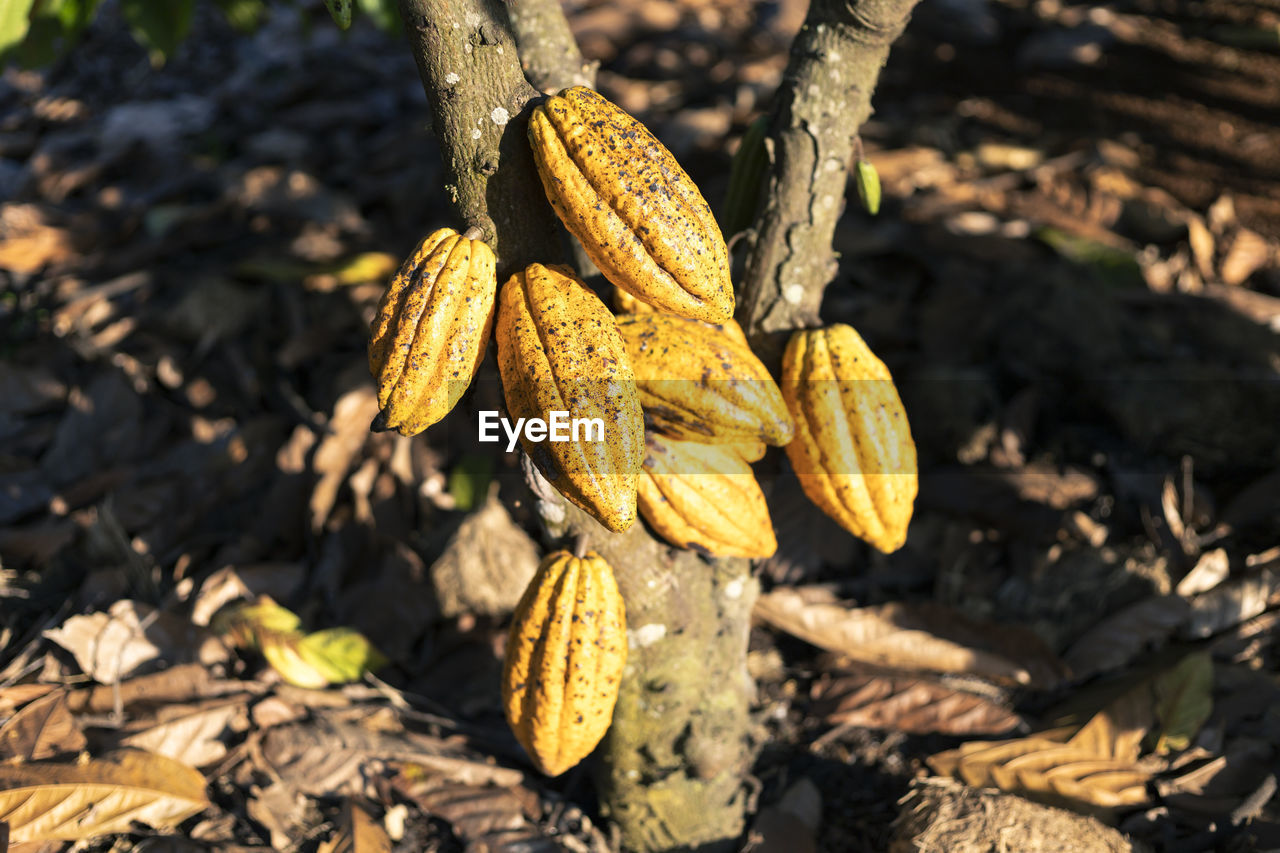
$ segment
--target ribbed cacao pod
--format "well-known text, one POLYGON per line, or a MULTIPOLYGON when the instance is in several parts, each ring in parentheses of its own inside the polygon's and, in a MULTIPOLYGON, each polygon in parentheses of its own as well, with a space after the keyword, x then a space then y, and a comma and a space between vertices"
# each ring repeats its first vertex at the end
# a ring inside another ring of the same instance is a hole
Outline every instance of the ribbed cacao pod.
POLYGON ((591 89, 579 86, 563 90, 533 109, 530 119, 529 136, 537 168, 549 201, 567 229, 580 241, 589 257, 612 283, 662 310, 711 322, 723 322, 733 315, 734 301, 726 244, 707 202, 673 156, 641 123, 591 89))
POLYGON ((853 328, 839 323, 823 329, 797 332, 790 338, 783 358, 781 389, 796 423, 796 437, 786 450, 806 496, 847 529, 886 554, 904 545, 918 487, 916 451, 902 402, 888 370, 853 328))
POLYGON ((758 461, 764 457, 767 447, 764 442, 756 440, 757 441, 746 441, 730 443, 724 446, 731 448, 740 455, 745 462, 750 463, 758 461))
POLYGON ((782 446, 792 439, 793 424, 781 394, 769 372, 750 349, 729 333, 703 323, 666 314, 643 314, 618 317, 617 323, 633 367, 644 415, 656 431, 675 438, 712 443, 760 441, 782 446))
POLYGON ((515 611, 508 637, 502 680, 503 704, 506 718, 517 739, 542 772, 555 777, 576 764, 591 752, 609 727, 627 654, 625 608, 609 564, 593 551, 580 559, 565 550, 549 554, 541 563, 515 611))
POLYGON ((642 515, 661 537, 677 547, 698 549, 715 556, 768 557, 776 551, 777 543, 765 498, 749 466, 737 449, 737 445, 719 445, 675 440, 650 433, 647 440, 648 455, 639 482, 639 507, 642 515))
POLYGON ((496 294, 495 257, 485 243, 463 237, 450 228, 441 228, 423 239, 395 276, 381 298, 372 325, 368 351, 370 370, 376 382, 381 411, 374 423, 374 429, 393 429, 409 437, 440 421, 452 409, 469 386, 483 358, 492 327, 496 294))
MULTIPOLYGON (((637 314, 664 313, 653 306, 640 300, 620 288, 614 288, 614 306, 616 314, 637 314)), ((732 318, 720 323, 707 323, 706 325, 725 333, 736 341, 749 348, 750 346, 745 333, 737 322, 732 318)))
POLYGON ((643 418, 630 361, 612 315, 595 294, 566 267, 534 264, 509 278, 501 294, 497 323, 498 360, 508 412, 512 418, 539 418, 549 422, 550 412, 567 412, 569 418, 600 419, 603 423, 603 441, 534 442, 521 432, 522 447, 545 478, 567 498, 615 532, 627 529, 636 518, 636 481, 644 457, 643 418))

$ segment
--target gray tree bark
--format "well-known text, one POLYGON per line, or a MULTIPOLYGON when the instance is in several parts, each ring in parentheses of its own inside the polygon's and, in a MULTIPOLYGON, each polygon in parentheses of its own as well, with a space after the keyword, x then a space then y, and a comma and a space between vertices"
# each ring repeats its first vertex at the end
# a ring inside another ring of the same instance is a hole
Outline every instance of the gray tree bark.
MULTIPOLYGON (((749 711, 755 689, 745 669, 749 618, 759 588, 745 559, 708 560, 658 543, 640 523, 624 534, 612 534, 534 478, 539 510, 550 534, 583 538, 612 565, 625 600, 631 649, 611 728, 600 750, 599 783, 603 810, 619 827, 624 848, 638 851, 735 849, 743 831, 755 745, 749 711)), ((448 188, 464 225, 478 227, 499 258, 499 281, 531 262, 559 259, 562 244, 553 214, 543 196, 526 140, 527 105, 542 91, 591 82, 595 69, 583 62, 556 0, 512 0, 506 7, 494 0, 400 0, 400 10, 428 97, 447 172, 448 188)), ((890 42, 900 33, 915 0, 858 0, 849 4, 816 0, 794 48, 771 123, 769 181, 758 217, 738 314, 749 334, 779 332, 814 323, 821 293, 835 271, 830 241, 841 206, 849 156, 890 42)))

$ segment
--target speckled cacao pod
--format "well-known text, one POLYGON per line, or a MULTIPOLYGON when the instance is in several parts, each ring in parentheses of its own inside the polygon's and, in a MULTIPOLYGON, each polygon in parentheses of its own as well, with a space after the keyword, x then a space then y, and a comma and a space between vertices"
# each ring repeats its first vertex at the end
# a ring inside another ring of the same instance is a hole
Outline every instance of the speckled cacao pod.
POLYGON ((791 438, 794 426, 779 390, 768 371, 751 350, 728 333, 696 321, 665 314, 642 314, 617 317, 617 325, 631 360, 645 416, 655 430, 672 437, 709 443, 727 443, 761 441, 774 445, 785 445, 791 438))
MULTIPOLYGON (((664 313, 653 306, 638 299, 625 291, 614 287, 614 306, 616 314, 635 314, 664 313)), ((720 323, 705 324, 724 333, 744 346, 750 347, 745 333, 737 322, 732 318, 720 323)))
POLYGON ((917 488, 916 452, 903 405, 888 370, 850 326, 839 324, 822 329, 796 332, 784 352, 781 381, 782 392, 796 421, 796 436, 786 450, 806 495, 846 529, 885 553, 897 550, 905 541, 917 488))
POLYGON ((539 174, 553 209, 603 274, 617 286, 664 311, 712 322, 723 322, 733 316, 734 300, 725 241, 705 199, 669 151, 638 121, 591 89, 573 86, 537 105, 530 117, 529 136, 539 174))
POLYGON ((699 549, 716 556, 769 557, 776 551, 777 545, 766 501, 750 467, 734 445, 718 445, 675 440, 650 433, 647 443, 648 454, 639 482, 639 507, 642 515, 661 537, 677 547, 699 549))
POLYGON ((473 379, 485 352, 492 326, 496 292, 495 257, 482 241, 469 239, 445 227, 423 239, 392 280, 379 303, 372 325, 368 352, 370 369, 376 382, 381 410, 373 428, 393 429, 408 437, 440 421, 456 404, 473 379))
POLYGON ((636 481, 644 456, 643 417, 626 349, 607 308, 567 267, 533 264, 507 281, 501 294, 497 324, 498 360, 509 417, 549 419, 551 412, 568 412, 568 418, 600 419, 603 423, 603 441, 531 441, 522 433, 522 447, 545 478, 569 500, 588 512, 610 530, 623 531, 634 522, 636 511, 636 481))
POLYGON ((542 772, 555 777, 578 763, 591 752, 609 727, 627 654, 625 608, 610 567, 598 554, 589 553, 581 559, 561 550, 545 557, 515 610, 506 648, 502 685, 504 711, 515 736, 542 772))

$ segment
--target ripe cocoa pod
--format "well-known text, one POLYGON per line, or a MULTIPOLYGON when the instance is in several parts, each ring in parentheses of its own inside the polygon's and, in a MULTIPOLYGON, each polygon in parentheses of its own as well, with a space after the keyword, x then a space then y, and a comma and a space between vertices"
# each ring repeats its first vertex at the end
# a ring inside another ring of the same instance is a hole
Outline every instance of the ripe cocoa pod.
POLYGON ((796 437, 786 450, 806 496, 854 535, 887 553, 897 550, 905 541, 917 488, 916 452, 902 402, 888 370, 850 326, 839 324, 822 329, 797 332, 791 337, 784 354, 781 381, 782 392, 796 423, 796 437))
MULTIPOLYGON (((620 288, 614 288, 614 305, 616 314, 637 314, 662 313, 659 309, 640 300, 620 288)), ((723 332, 744 346, 750 348, 746 335, 736 320, 731 318, 721 323, 707 323, 706 325, 723 332)))
POLYGON ((609 727, 627 654, 625 607, 609 564, 593 551, 581 559, 560 550, 545 557, 515 610, 508 637, 502 680, 503 704, 506 718, 516 737, 542 773, 555 777, 575 765, 591 752, 609 727))
POLYGON ((569 419, 601 419, 604 440, 532 441, 522 432, 521 445, 542 474, 560 493, 615 532, 627 529, 636 518, 636 481, 644 456, 643 417, 627 352, 608 309, 567 267, 533 264, 508 279, 501 294, 497 323, 498 360, 507 408, 512 418, 539 418, 549 422, 551 412, 566 412, 569 419))
POLYGON ((782 446, 792 439, 793 424, 781 394, 771 375, 751 350, 730 333, 693 320, 657 313, 618 317, 617 323, 631 360, 645 416, 657 431, 674 438, 713 443, 759 441, 782 446))
POLYGON ((642 515, 661 537, 677 547, 699 549, 715 556, 768 557, 776 551, 777 543, 765 498, 749 466, 734 445, 718 445, 676 440, 650 433, 647 440, 648 455, 639 481, 639 507, 642 515))
POLYGON ((529 136, 537 168, 549 201, 567 229, 581 242, 588 256, 612 283, 662 310, 710 322, 722 322, 733 316, 734 300, 726 244, 707 202, 673 156, 641 123, 591 89, 579 86, 563 90, 533 109, 530 119, 529 136))
POLYGON ((370 370, 376 382, 381 411, 374 423, 374 429, 393 429, 408 437, 440 421, 456 404, 470 384, 482 360, 492 327, 497 286, 494 255, 483 241, 469 239, 446 227, 425 236, 392 280, 379 303, 372 325, 368 351, 370 370))
POLYGON ((730 443, 725 446, 733 449, 745 462, 750 463, 758 461, 764 457, 767 448, 764 442, 756 440, 757 441, 746 441, 730 443))

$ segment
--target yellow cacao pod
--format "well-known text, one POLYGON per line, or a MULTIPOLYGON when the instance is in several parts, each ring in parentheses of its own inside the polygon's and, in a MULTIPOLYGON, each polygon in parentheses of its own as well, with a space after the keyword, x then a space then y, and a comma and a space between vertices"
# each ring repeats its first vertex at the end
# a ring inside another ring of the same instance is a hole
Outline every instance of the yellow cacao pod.
POLYGON ((758 441, 748 441, 736 442, 726 445, 738 453, 745 462, 750 463, 758 461, 764 457, 767 448, 764 442, 758 441))
POLYGON ((666 312, 718 323, 733 316, 734 302, 726 243, 706 201, 673 156, 641 123, 591 89, 579 86, 563 90, 536 107, 530 116, 529 136, 537 168, 551 205, 568 230, 580 241, 589 257, 614 285, 666 312))
POLYGON ((392 280, 379 303, 372 325, 368 352, 370 369, 376 383, 381 410, 374 424, 374 429, 393 429, 408 437, 440 421, 456 404, 470 384, 484 356, 492 326, 497 288, 494 253, 482 241, 469 239, 446 227, 425 236, 392 280))
POLYGON ((497 324, 498 360, 507 407, 510 417, 549 421, 552 412, 566 412, 569 419, 599 419, 604 427, 602 441, 588 429, 578 441, 531 441, 523 430, 520 439, 525 451, 544 477, 567 498, 615 532, 627 529, 636 519, 636 479, 644 458, 643 417, 627 352, 610 313, 596 295, 566 267, 533 264, 508 279, 501 293, 497 324))
POLYGON ((515 611, 507 642, 502 681, 503 704, 506 718, 517 739, 542 772, 555 777, 575 765, 592 751, 609 727, 627 654, 625 608, 609 564, 593 551, 580 559, 565 550, 548 555, 541 563, 515 611))
MULTIPOLYGON (((614 306, 617 314, 634 314, 663 313, 651 305, 640 300, 623 290, 614 287, 614 306)), ((707 323, 711 327, 723 332, 744 346, 750 347, 745 333, 737 322, 732 318, 720 323, 707 323)))
POLYGON ((777 543, 765 498, 748 464, 734 445, 720 445, 681 441, 650 433, 647 443, 648 454, 639 484, 639 507, 642 515, 662 538, 678 547, 699 549, 715 556, 768 557, 776 551, 777 543))
POLYGON ((763 442, 780 446, 791 440, 794 426, 781 394, 769 372, 749 348, 729 333, 697 321, 657 313, 622 316, 616 320, 632 364, 644 414, 656 430, 671 437, 708 443, 763 442))
POLYGON ((786 450, 806 496, 854 535, 887 553, 897 550, 905 541, 917 488, 916 451, 902 402, 888 370, 853 328, 839 323, 823 329, 797 332, 790 338, 783 358, 781 390, 796 421, 796 437, 786 450))

